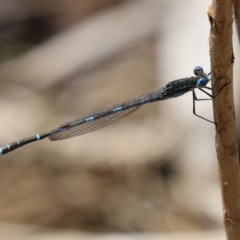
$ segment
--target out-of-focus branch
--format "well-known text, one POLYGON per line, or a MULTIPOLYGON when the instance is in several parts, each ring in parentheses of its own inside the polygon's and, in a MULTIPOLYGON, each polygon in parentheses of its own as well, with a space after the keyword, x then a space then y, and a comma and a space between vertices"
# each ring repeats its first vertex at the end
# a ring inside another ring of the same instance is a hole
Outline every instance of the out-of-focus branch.
POLYGON ((212 76, 212 83, 213 87, 216 86, 213 90, 213 96, 220 92, 220 94, 213 100, 214 118, 217 124, 216 139, 215 137, 217 155, 219 164, 219 175, 221 187, 224 213, 224 222, 228 240, 240 240, 240 172, 238 155, 235 120, 235 113, 233 97, 233 65, 234 59, 232 41, 232 0, 213 0, 212 4, 208 12, 211 26, 210 41, 210 48, 212 76))

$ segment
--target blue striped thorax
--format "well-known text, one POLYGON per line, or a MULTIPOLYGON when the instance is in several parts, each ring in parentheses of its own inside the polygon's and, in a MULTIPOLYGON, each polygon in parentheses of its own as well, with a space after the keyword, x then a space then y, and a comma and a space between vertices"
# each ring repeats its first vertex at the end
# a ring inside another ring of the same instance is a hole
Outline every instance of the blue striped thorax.
POLYGON ((170 98, 174 98, 182 95, 196 88, 201 88, 205 87, 210 80, 209 81, 208 75, 204 73, 202 68, 198 66, 194 68, 194 75, 195 73, 196 77, 185 78, 169 82, 163 89, 162 100, 164 100, 170 98))

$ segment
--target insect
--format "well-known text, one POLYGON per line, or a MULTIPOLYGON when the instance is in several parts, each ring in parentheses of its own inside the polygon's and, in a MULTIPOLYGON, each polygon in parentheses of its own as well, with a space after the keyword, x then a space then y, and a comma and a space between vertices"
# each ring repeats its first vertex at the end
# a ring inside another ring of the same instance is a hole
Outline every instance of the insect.
POLYGON ((128 116, 133 113, 137 110, 143 105, 149 103, 160 101, 178 97, 186 93, 191 91, 193 95, 193 114, 209 122, 215 123, 195 113, 195 101, 200 100, 210 100, 215 97, 203 89, 213 90, 205 85, 211 80, 208 77, 209 74, 204 73, 203 68, 198 66, 194 68, 194 76, 188 78, 184 78, 169 82, 163 87, 157 90, 150 92, 117 105, 108 108, 103 110, 62 124, 57 128, 47 132, 38 134, 34 136, 27 138, 18 140, 14 142, 8 144, 0 149, 0 155, 8 153, 18 148, 33 142, 44 139, 48 137, 52 141, 54 141, 66 139, 84 134, 95 131, 102 128, 114 123, 128 116), (210 97, 206 99, 198 99, 195 93, 194 89, 199 89, 210 97))

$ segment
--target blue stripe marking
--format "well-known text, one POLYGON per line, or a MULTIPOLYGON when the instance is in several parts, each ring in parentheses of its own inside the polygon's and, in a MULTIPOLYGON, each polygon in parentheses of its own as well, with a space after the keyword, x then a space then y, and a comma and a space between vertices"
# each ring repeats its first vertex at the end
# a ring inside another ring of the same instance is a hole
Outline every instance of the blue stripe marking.
POLYGON ((3 151, 1 147, 0 149, 0 155, 4 154, 3 153, 3 151))
POLYGON ((7 144, 7 149, 8 147, 9 151, 11 146, 7 144))
POLYGON ((121 111, 122 110, 122 106, 121 106, 119 107, 118 107, 112 110, 114 112, 121 111))
POLYGON ((20 146, 20 141, 18 140, 16 141, 19 146, 20 146))
POLYGON ((92 116, 84 119, 86 120, 84 121, 88 122, 94 120, 94 116, 92 116))
POLYGON ((35 136, 37 140, 41 140, 41 136, 38 134, 36 135, 35 136))

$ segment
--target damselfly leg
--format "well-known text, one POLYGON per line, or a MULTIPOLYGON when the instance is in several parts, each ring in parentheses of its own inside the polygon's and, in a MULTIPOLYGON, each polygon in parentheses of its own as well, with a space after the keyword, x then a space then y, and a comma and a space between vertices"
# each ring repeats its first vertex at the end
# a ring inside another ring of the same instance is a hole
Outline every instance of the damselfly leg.
MULTIPOLYGON (((231 83, 226 83, 228 84, 223 85, 217 94, 213 95, 212 95, 206 91, 201 88, 197 88, 201 91, 210 97, 211 98, 197 98, 196 94, 194 90, 192 90, 193 96, 193 114, 198 117, 202 119, 211 123, 215 124, 217 130, 218 130, 217 123, 208 119, 205 118, 201 116, 196 113, 195 101, 198 101, 211 100, 217 97, 220 93, 226 86, 230 84, 231 83)), ((215 88, 216 84, 215 84, 213 88, 207 87, 205 85, 204 89, 205 88, 209 90, 213 90, 215 88)))
POLYGON ((212 98, 200 98, 202 99, 197 98, 196 94, 194 90, 192 90, 193 96, 193 114, 198 117, 204 120, 214 124, 216 125, 216 122, 212 121, 201 116, 196 113, 195 101, 196 101, 212 100, 213 98, 213 96, 205 91, 199 88, 199 90, 201 90, 209 96, 212 98))

